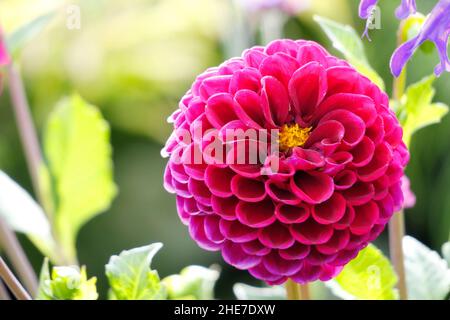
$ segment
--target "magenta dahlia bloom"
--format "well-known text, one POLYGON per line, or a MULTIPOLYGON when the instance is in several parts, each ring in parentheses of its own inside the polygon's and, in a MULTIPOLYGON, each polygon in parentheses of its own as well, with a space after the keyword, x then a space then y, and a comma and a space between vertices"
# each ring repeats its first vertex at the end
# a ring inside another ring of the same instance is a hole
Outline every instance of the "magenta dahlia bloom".
POLYGON ((169 159, 164 178, 165 189, 176 194, 177 211, 181 220, 188 227, 192 237, 203 249, 221 252, 225 261, 239 269, 248 270, 253 276, 270 284, 280 284, 290 278, 299 283, 331 279, 371 241, 378 237, 395 211, 401 209, 403 201, 402 179, 409 155, 402 139, 402 129, 394 114, 389 108, 387 95, 368 79, 359 73, 346 62, 331 55, 317 43, 309 41, 277 40, 264 47, 254 47, 245 51, 241 57, 228 60, 198 76, 170 119, 174 124, 174 132, 168 140, 163 152, 169 159), (224 133, 229 130, 251 131, 269 129, 269 140, 261 134, 238 139, 224 133), (257 164, 249 160, 257 146, 267 152, 257 164), (235 162, 236 145, 244 141, 244 161, 235 162), (224 149, 219 149, 211 156, 207 149, 216 143, 224 149), (219 157, 225 161, 214 162, 211 158, 219 157), (274 152, 273 144, 279 147, 274 152))

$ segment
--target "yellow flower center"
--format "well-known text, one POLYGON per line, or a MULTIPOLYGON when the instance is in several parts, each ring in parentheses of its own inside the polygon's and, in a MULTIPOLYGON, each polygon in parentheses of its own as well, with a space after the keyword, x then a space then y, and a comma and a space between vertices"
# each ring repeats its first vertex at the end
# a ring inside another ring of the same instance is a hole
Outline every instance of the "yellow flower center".
POLYGON ((302 128, 297 124, 286 124, 282 126, 279 135, 279 143, 281 151, 286 151, 290 149, 295 147, 299 147, 303 146, 306 142, 310 134, 312 127, 302 128))

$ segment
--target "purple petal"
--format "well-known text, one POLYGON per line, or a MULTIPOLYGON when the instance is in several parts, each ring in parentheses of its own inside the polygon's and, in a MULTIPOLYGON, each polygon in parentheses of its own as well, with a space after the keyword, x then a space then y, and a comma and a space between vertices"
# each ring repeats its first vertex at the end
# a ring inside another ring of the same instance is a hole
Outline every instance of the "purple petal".
POLYGON ((416 1, 414 0, 402 0, 400 6, 396 9, 395 13, 397 18, 401 20, 402 20, 408 17, 408 16, 417 12, 416 1))
POLYGON ((450 0, 440 0, 427 18, 418 36, 405 43, 395 51, 391 59, 391 70, 394 76, 398 77, 406 64, 419 46, 428 40, 436 44, 440 58, 440 64, 435 69, 435 73, 438 77, 445 70, 450 73, 450 62, 447 51, 448 41, 450 34, 450 0))

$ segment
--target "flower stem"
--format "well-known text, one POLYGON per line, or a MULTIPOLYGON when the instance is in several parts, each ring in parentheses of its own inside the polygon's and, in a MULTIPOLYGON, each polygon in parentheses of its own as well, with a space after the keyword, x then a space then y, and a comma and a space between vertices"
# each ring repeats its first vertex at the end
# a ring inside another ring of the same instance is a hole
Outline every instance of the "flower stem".
POLYGON ((14 232, 10 228, 4 220, 0 218, 0 246, 4 249, 20 278, 29 292, 33 295, 37 293, 38 285, 37 278, 32 267, 17 238, 14 232))
POLYGON ((288 300, 310 300, 309 286, 307 284, 303 285, 298 284, 295 282, 289 279, 286 283, 285 285, 286 289, 287 297, 288 300))
POLYGON ((0 257, 0 276, 11 291, 18 300, 31 300, 30 296, 8 267, 1 256, 0 257))
MULTIPOLYGON (((390 255, 393 265, 398 277, 398 282, 397 286, 399 291, 399 296, 401 300, 408 300, 407 292, 406 277, 404 262, 404 258, 402 242, 405 235, 405 219, 403 209, 399 212, 396 212, 389 223, 389 245, 390 255)), ((399 103, 405 91, 406 87, 407 72, 405 67, 398 78, 394 78, 393 87, 393 98, 399 103)), ((397 37, 397 44, 400 45, 407 40, 406 37, 406 33, 404 29, 406 24, 403 21, 400 25, 397 37)))
POLYGON ((7 290, 3 282, 3 281, 0 280, 0 300, 4 301, 5 300, 11 300, 11 299, 7 290))
POLYGON ((397 286, 399 291, 399 295, 401 300, 408 300, 407 294, 406 277, 404 263, 404 257, 403 253, 402 240, 405 234, 404 221, 404 215, 403 210, 399 212, 394 214, 394 215, 389 223, 389 238, 390 256, 394 266, 396 272, 398 277, 398 282, 397 286))
POLYGON ((40 181, 39 174, 41 166, 43 163, 42 156, 36 132, 32 119, 29 106, 27 100, 22 79, 17 69, 12 62, 8 66, 9 84, 12 103, 21 140, 23 146, 26 159, 34 190, 40 203, 44 203, 43 198, 42 189, 40 186, 40 181))

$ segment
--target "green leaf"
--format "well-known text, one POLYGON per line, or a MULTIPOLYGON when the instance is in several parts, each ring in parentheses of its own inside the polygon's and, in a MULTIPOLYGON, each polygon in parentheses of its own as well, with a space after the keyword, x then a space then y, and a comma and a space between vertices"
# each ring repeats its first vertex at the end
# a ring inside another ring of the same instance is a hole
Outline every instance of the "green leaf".
POLYGON ((345 58, 354 68, 367 77, 377 85, 384 91, 385 87, 383 80, 370 65, 366 56, 362 40, 351 26, 341 24, 326 18, 315 15, 314 20, 318 23, 332 43, 333 47, 343 54, 345 58))
POLYGON ((326 283, 332 290, 335 295, 344 299, 358 299, 381 300, 393 300, 398 298, 398 294, 395 288, 397 281, 397 277, 392 266, 387 258, 383 255, 381 251, 374 246, 370 244, 358 254, 358 256, 344 267, 343 271, 333 280, 326 283))
POLYGON ((445 258, 449 267, 450 267, 450 242, 448 242, 444 244, 442 248, 443 257, 445 258))
POLYGON ((441 300, 445 298, 450 291, 450 271, 446 261, 441 258, 437 252, 433 251, 414 238, 406 235, 403 240, 403 245, 407 286, 408 290, 408 298, 412 300, 420 299, 421 300, 441 300))
POLYGON ((199 266, 188 266, 181 271, 180 274, 171 275, 163 279, 162 282, 167 289, 168 299, 175 300, 184 300, 188 299, 191 300, 197 299, 204 300, 209 300, 214 299, 214 287, 216 282, 219 277, 219 272, 216 270, 199 266))
POLYGON ((69 257, 75 261, 76 255, 75 243, 77 234, 80 228, 94 216, 108 209, 116 193, 116 189, 113 179, 110 139, 110 130, 108 125, 97 108, 87 103, 78 94, 62 100, 49 117, 44 134, 44 149, 53 186, 56 232, 64 250, 69 257))
POLYGON ((118 300, 158 300, 165 299, 167 295, 165 288, 161 283, 157 271, 149 269, 151 262, 155 254, 159 251, 162 246, 160 243, 150 245, 129 250, 122 251, 119 256, 115 255, 110 258, 109 262, 106 266, 106 273, 114 298, 118 300))
POLYGON ((63 266, 53 267, 51 275, 50 276, 48 260, 47 257, 44 261, 41 271, 39 287, 37 299, 40 300, 96 300, 98 296, 96 288, 96 278, 94 277, 88 280, 85 267, 84 266, 80 269, 76 266, 63 266))
POLYGON ((24 46, 32 39, 36 36, 48 25, 55 15, 55 12, 50 12, 36 18, 30 22, 20 27, 7 38, 7 44, 9 52, 12 57, 17 57, 20 53, 24 46))
POLYGON ((404 138, 405 143, 409 145, 412 135, 418 130, 432 124, 439 123, 443 117, 448 113, 448 106, 442 103, 431 103, 435 94, 435 90, 433 87, 433 83, 435 79, 434 75, 422 79, 420 82, 410 85, 402 98, 400 103, 396 105, 395 110, 403 128, 404 138))
POLYGON ((241 283, 238 283, 233 286, 233 291, 238 300, 286 300, 286 290, 281 286, 266 287, 260 288, 262 287, 256 287, 241 283))
POLYGON ((0 171, 0 217, 14 230, 26 234, 35 245, 45 254, 51 254, 54 252, 55 242, 52 236, 50 224, 42 209, 27 192, 2 171, 0 171))

